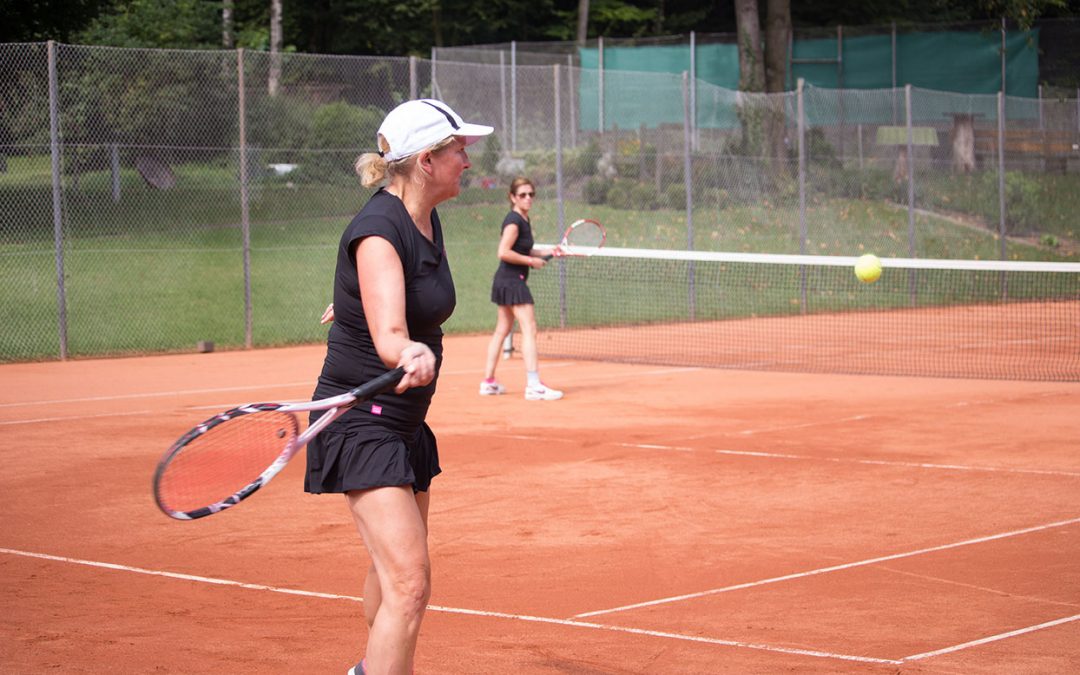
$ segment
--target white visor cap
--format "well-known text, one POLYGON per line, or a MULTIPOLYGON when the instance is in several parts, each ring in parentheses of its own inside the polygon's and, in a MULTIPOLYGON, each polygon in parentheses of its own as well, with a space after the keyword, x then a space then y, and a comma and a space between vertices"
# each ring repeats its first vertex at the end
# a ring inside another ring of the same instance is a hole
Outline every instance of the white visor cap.
MULTIPOLYGON (((382 154, 387 161, 396 161, 417 153, 451 136, 464 137, 466 146, 492 133, 494 129, 490 126, 466 123, 446 104, 434 99, 409 100, 399 105, 387 114, 378 131, 378 135, 390 147, 382 154)), ((380 141, 379 148, 383 149, 384 145, 380 141)))

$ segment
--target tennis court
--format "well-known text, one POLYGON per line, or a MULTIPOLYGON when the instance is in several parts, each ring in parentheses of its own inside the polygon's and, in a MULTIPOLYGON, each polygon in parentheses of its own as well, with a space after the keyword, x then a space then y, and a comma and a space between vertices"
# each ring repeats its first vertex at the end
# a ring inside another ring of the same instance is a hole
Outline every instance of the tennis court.
MULTIPOLYGON (((439 436, 444 472, 432 487, 431 538, 434 592, 417 653, 417 673, 1059 673, 1080 670, 1080 387, 1079 383, 803 374, 561 360, 544 362, 545 378, 568 394, 555 403, 524 402, 519 360, 500 367, 510 396, 476 396, 486 336, 448 337, 446 365, 429 421, 439 436)), ((153 505, 149 481, 160 454, 179 434, 216 411, 247 401, 306 399, 322 363, 323 347, 0 365, 0 425, 6 433, 0 500, 5 517, 0 542, 0 659, 6 672, 342 673, 362 652, 364 629, 360 596, 367 559, 340 498, 302 493, 302 460, 295 461, 261 494, 219 516, 186 523, 169 520, 153 505)))

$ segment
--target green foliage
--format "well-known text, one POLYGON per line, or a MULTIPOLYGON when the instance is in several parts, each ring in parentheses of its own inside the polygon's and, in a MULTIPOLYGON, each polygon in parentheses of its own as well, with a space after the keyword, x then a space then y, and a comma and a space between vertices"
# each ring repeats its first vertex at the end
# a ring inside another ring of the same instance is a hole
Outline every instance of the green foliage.
POLYGON ((502 153, 501 142, 497 134, 491 134, 486 139, 478 163, 478 167, 483 174, 490 175, 495 174, 497 165, 502 153))
POLYGON ((382 111, 371 106, 359 107, 340 101, 320 106, 314 113, 311 128, 311 132, 307 147, 317 149, 346 147, 373 150, 378 129, 384 116, 382 111))
POLYGON ((104 45, 120 47, 142 47, 192 49, 221 47, 221 33, 217 3, 207 2, 203 0, 119 0, 111 13, 100 15, 78 35, 78 41, 85 44, 104 45))
POLYGON ((608 198, 608 192, 611 186, 610 180, 600 177, 594 176, 587 179, 582 186, 582 198, 586 203, 596 205, 606 203, 608 198))
POLYGON ((580 177, 593 176, 597 171, 597 161, 602 154, 597 137, 591 137, 587 144, 570 150, 566 152, 564 161, 568 170, 572 176, 580 177))

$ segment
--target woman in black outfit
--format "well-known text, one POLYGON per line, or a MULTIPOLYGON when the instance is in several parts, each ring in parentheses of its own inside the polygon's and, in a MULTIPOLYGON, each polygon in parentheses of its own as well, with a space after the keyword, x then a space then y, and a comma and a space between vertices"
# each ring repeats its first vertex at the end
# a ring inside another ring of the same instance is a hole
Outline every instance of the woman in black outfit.
POLYGON ((534 301, 526 282, 531 268, 540 269, 547 263, 539 251, 534 250, 534 241, 529 215, 536 193, 534 184, 528 178, 518 177, 510 184, 509 197, 512 208, 502 223, 502 232, 498 247, 499 264, 493 280, 491 298, 498 310, 496 326, 488 347, 485 368, 485 378, 480 385, 479 395, 500 395, 506 390, 494 377, 503 341, 510 332, 516 318, 522 332, 522 349, 527 377, 525 396, 526 400, 557 400, 563 397, 563 392, 546 386, 540 380, 538 370, 537 327, 534 309, 534 301))
POLYGON ((467 124, 442 101, 414 99, 389 112, 377 134, 379 152, 362 154, 355 166, 365 188, 383 184, 345 230, 339 245, 332 306, 323 320, 332 320, 325 361, 314 395, 317 399, 342 393, 399 365, 406 371, 396 390, 353 408, 320 433, 308 447, 305 489, 313 493, 343 493, 371 560, 363 595, 369 631, 365 658, 347 672, 351 675, 411 674, 417 637, 430 593, 430 562, 427 546, 427 520, 430 482, 440 471, 436 439, 424 421, 435 389, 442 358, 442 323, 452 314, 456 300, 436 205, 459 194, 461 174, 471 166, 464 147, 493 130, 488 126, 467 124))

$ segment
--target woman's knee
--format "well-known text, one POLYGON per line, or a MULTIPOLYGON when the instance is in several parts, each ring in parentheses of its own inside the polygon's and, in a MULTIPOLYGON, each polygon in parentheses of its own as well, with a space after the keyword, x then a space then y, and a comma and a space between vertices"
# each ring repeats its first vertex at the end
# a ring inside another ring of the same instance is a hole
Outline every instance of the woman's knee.
POLYGON ((431 595, 430 566, 425 564, 413 566, 395 576, 390 590, 394 595, 395 601, 409 613, 418 613, 426 607, 431 595))

